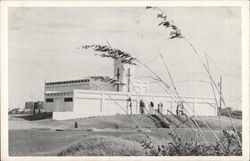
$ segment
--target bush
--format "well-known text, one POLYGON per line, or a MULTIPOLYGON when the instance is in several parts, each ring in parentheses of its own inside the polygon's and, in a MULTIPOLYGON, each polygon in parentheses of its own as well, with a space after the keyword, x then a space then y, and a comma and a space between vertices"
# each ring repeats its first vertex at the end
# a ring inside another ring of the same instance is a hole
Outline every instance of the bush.
MULTIPOLYGON (((190 139, 192 140, 185 140, 179 137, 175 134, 171 132, 170 131, 170 136, 172 140, 171 142, 165 145, 157 145, 153 144, 151 140, 147 140, 145 139, 141 141, 142 148, 143 147, 146 151, 146 155, 151 156, 241 156, 242 154, 242 149, 239 143, 237 138, 237 134, 233 131, 228 131, 224 130, 223 132, 222 130, 222 135, 219 141, 214 144, 207 144, 199 142, 196 140, 190 139)), ((240 142, 242 142, 241 133, 242 132, 238 132, 238 135, 240 139, 240 142)))
POLYGON ((232 118, 238 119, 242 119, 242 111, 239 110, 233 111, 232 108, 228 107, 226 108, 228 109, 224 108, 223 108, 220 110, 221 116, 225 116, 229 117, 228 111, 229 112, 232 118))

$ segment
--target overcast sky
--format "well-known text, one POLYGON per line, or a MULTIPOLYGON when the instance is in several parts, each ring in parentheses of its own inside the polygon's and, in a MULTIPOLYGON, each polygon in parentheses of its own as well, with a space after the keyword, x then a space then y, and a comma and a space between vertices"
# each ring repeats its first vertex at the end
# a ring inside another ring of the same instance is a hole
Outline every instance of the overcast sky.
MULTIPOLYGON (((185 96, 208 97, 213 97, 211 88, 209 84, 199 80, 209 81, 205 71, 198 59, 188 44, 182 39, 169 40, 168 35, 165 29, 156 25, 161 21, 156 18, 157 12, 143 8, 132 7, 128 8, 115 7, 109 8, 77 7, 79 8, 9 8, 9 102, 10 108, 19 107, 24 107, 24 101, 43 100, 44 86, 45 81, 69 80, 82 78, 86 76, 97 75, 113 75, 112 68, 113 63, 111 59, 95 57, 91 51, 80 50, 77 48, 83 44, 106 44, 106 39, 114 47, 128 52, 147 64, 167 81, 169 81, 164 67, 162 61, 158 56, 160 51, 164 56, 180 94, 185 96), (150 61, 156 57, 153 62, 150 61)), ((241 104, 241 19, 240 8, 232 7, 166 7, 162 8, 181 30, 185 36, 189 39, 201 54, 205 52, 209 55, 212 74, 217 82, 221 74, 223 81, 223 91, 228 106, 239 108, 241 104)), ((143 67, 138 66, 136 76, 144 80, 149 74, 143 67)), ((150 88, 153 93, 159 91, 159 87, 153 80, 150 84, 150 88)))

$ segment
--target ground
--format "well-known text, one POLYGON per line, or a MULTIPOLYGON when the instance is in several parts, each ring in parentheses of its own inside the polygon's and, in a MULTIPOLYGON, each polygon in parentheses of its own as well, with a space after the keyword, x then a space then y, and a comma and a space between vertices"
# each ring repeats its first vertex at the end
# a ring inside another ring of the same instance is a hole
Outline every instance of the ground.
MULTIPOLYGON (((155 122, 145 115, 132 115, 132 118, 143 128, 139 129, 131 119, 131 118, 125 115, 105 116, 87 118, 61 121, 53 120, 45 116, 44 118, 30 115, 9 115, 9 152, 10 156, 35 156, 44 155, 48 156, 61 155, 84 155, 91 156, 104 155, 108 156, 133 155, 133 156, 140 155, 145 155, 145 152, 141 146, 140 141, 145 138, 145 133, 157 144, 163 142, 168 143, 170 138, 168 134, 171 130, 168 128, 156 128, 155 122), (74 129, 75 122, 77 122, 79 128, 74 129)), ((215 138, 211 132, 200 119, 204 120, 209 126, 213 128, 216 135, 219 135, 218 129, 220 126, 218 117, 203 117, 201 118, 195 118, 200 125, 209 142, 215 142, 215 138)), ((181 137, 187 138, 185 139, 195 138, 195 133, 191 128, 184 127, 175 129, 181 137)), ((231 123, 229 118, 223 116, 223 122, 224 128, 231 128, 231 123)), ((233 119, 234 122, 237 127, 241 127, 241 120, 233 119)))

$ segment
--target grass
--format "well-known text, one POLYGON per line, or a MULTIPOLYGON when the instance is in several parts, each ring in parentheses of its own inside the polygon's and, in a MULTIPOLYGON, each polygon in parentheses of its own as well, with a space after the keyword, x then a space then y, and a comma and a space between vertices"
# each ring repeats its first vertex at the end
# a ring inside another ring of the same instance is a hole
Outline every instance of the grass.
MULTIPOLYGON (((113 141, 115 137, 117 142, 111 144, 115 144, 123 139, 124 142, 124 146, 128 147, 135 144, 134 150, 136 150, 137 145, 141 140, 145 138, 144 134, 135 130, 129 130, 131 129, 124 130, 120 130, 88 131, 64 131, 44 130, 35 130, 9 130, 9 156, 52 156, 56 155, 65 150, 70 146, 76 146, 77 141, 78 142, 86 144, 88 143, 88 139, 93 140, 93 138, 102 136, 105 137, 111 137, 113 141), (125 142, 125 140, 129 142, 125 142)), ((160 144, 161 140, 158 134, 160 134, 164 143, 167 143, 169 140, 169 134, 168 136, 169 129, 158 129, 158 133, 153 129, 147 133, 155 144, 160 144)), ((195 133, 189 129, 180 128, 176 130, 182 137, 189 138, 195 138, 195 133)), ((210 142, 214 142, 215 140, 213 136, 209 131, 205 132, 207 138, 210 142)), ((119 151, 124 149, 120 149, 117 147, 118 152, 113 153, 114 155, 120 153, 119 151)), ((106 142, 105 138, 99 140, 106 142)), ((117 149, 113 145, 111 148, 117 149)), ((81 152, 82 155, 86 153, 81 152)), ((80 154, 73 154, 75 155, 81 155, 80 154)), ((135 155, 135 153, 132 154, 135 155)))
POLYGON ((30 114, 20 115, 22 114, 15 116, 17 117, 25 120, 32 121, 41 120, 48 119, 52 118, 52 113, 42 113, 38 114, 30 114))
MULTIPOLYGON (((135 124, 129 117, 125 115, 105 116, 101 116, 85 118, 78 119, 64 120, 54 120, 48 119, 32 121, 28 121, 24 119, 20 118, 20 116, 17 117, 13 115, 8 117, 10 121, 9 124, 10 129, 16 129, 20 128, 25 129, 30 129, 31 126, 36 127, 47 128, 56 129, 60 129, 72 128, 74 127, 74 123, 77 122, 79 126, 79 128, 96 128, 100 129, 107 128, 136 128, 135 124)), ((142 115, 132 115, 133 119, 140 123, 141 126, 145 128, 156 127, 153 122, 149 117, 142 115)))
MULTIPOLYGON (((67 120, 55 120, 47 119, 41 120, 29 121, 24 119, 19 116, 9 116, 9 128, 12 129, 28 129, 36 127, 42 128, 59 129, 69 129, 74 127, 74 123, 77 122, 79 126, 79 128, 96 128, 100 129, 109 128, 127 128, 134 129, 136 128, 136 124, 131 120, 131 118, 126 115, 116 115, 114 116, 101 116, 77 119, 67 120)), ((150 119, 147 115, 132 115, 131 117, 138 122, 141 127, 146 128, 156 128, 155 122, 150 119)), ((214 129, 218 129, 220 128, 219 119, 218 117, 212 116, 201 116, 201 119, 205 121, 210 127, 214 129)), ((229 118, 227 117, 222 117, 222 122, 224 127, 227 128, 231 128, 232 126, 229 118)), ((193 118, 197 121, 200 126, 201 127, 206 128, 206 125, 197 117, 193 118)), ((240 127, 241 125, 241 120, 237 119, 233 119, 235 125, 240 127)), ((170 115, 166 117, 168 117, 172 120, 174 120, 173 116, 170 115)))
POLYGON ((52 152, 60 147, 65 146, 80 139, 86 135, 87 134, 81 133, 77 133, 70 131, 58 132, 46 130, 10 130, 9 133, 9 155, 12 156, 31 156, 42 155, 46 155, 50 152, 52 152))
MULTIPOLYGON (((143 155, 138 147, 139 142, 146 136, 143 133, 137 130, 135 125, 128 116, 124 115, 108 116, 87 118, 61 121, 48 119, 31 121, 25 119, 21 117, 16 117, 12 115, 9 120, 9 156, 43 156, 66 155, 139 155, 143 155), (69 148, 78 148, 80 152, 71 154, 69 148), (80 128, 77 130, 73 128, 76 120, 80 128), (91 150, 82 149, 81 146, 87 147, 91 150), (92 145, 97 145, 94 151, 92 145), (62 129, 62 131, 57 131, 54 129, 62 129), (104 150, 109 147, 109 152, 104 150), (123 143, 116 146, 115 145, 121 142, 123 143), (103 148, 104 145, 108 147, 103 148), (132 151, 127 150, 128 148, 132 151)), ((154 122, 145 115, 131 115, 141 126, 145 128, 144 130, 156 144, 163 142, 169 142, 169 137, 168 133, 171 129, 163 128, 159 128, 156 133, 154 122)), ((188 128, 179 128, 175 131, 182 137, 188 139, 195 138, 195 132, 188 128)), ((208 123, 213 129, 217 129, 219 126, 219 121, 217 117, 202 117, 202 119, 208 123)), ((215 139, 211 132, 207 128, 202 128, 209 142, 214 143, 215 139)), ((231 127, 231 122, 226 116, 223 120, 224 127, 229 128, 231 127)), ((234 120, 236 126, 241 126, 241 120, 234 120)), ((206 126, 197 120, 202 127, 206 126)), ((218 130, 215 134, 219 135, 218 130)))
POLYGON ((102 136, 98 135, 96 136, 88 136, 85 138, 80 140, 65 148, 58 153, 56 154, 59 156, 140 156, 145 155, 145 152, 141 146, 140 143, 133 141, 120 138, 112 136, 102 136))
MULTIPOLYGON (((98 132, 90 131, 62 131, 40 130, 9 130, 9 156, 33 156, 48 155, 53 156, 58 154, 59 152, 67 149, 69 145, 73 145, 79 142, 87 144, 90 138, 90 142, 93 142, 93 138, 100 138, 101 135, 107 139, 101 139, 98 141, 105 142, 114 140, 115 142, 111 144, 116 144, 121 141, 129 145, 121 144, 128 147, 133 145, 131 143, 135 144, 136 149, 138 143, 138 139, 143 135, 135 131, 102 131, 98 132), (111 139, 107 138, 111 137, 111 139), (116 138, 116 140, 113 139, 116 138)), ((153 136, 151 136, 155 138, 156 142, 160 139, 153 136)), ((115 148, 114 146, 109 148, 115 148)), ((116 147, 119 148, 121 147, 116 147)))

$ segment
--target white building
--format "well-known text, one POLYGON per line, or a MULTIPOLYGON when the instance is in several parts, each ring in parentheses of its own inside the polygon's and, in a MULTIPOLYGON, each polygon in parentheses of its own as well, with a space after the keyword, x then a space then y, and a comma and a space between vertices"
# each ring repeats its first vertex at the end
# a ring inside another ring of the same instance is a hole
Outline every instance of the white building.
MULTIPOLYGON (((45 112, 53 112, 53 119, 61 120, 79 118, 93 116, 110 115, 130 113, 135 114, 145 113, 154 114, 156 109, 160 111, 164 114, 173 113, 175 114, 178 101, 163 94, 162 95, 156 94, 148 94, 149 86, 147 81, 137 80, 135 78, 135 66, 123 64, 118 60, 114 60, 114 77, 120 82, 124 84, 115 85, 115 86, 102 80, 96 79, 93 77, 88 77, 84 79, 65 81, 49 82, 45 83, 45 112), (140 102, 144 102, 145 106, 144 111, 141 106, 140 102)), ((184 105, 186 114, 191 116, 196 115, 204 115, 213 116, 217 115, 217 108, 213 106, 214 104, 214 100, 210 98, 197 98, 185 97, 184 99, 187 104, 184 105)))

